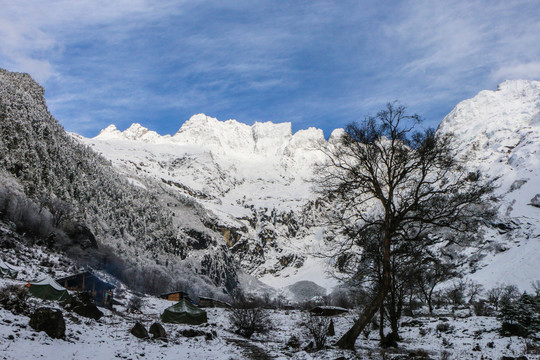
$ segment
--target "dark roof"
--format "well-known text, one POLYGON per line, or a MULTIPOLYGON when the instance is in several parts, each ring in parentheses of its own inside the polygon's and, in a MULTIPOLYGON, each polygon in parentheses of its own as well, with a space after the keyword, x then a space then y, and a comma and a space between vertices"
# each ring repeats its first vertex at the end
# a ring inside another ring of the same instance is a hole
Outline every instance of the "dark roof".
POLYGON ((335 306, 316 306, 310 310, 310 312, 316 315, 331 316, 340 314, 346 312, 348 312, 348 310, 344 308, 335 306))
POLYGON ((163 293, 159 295, 162 296, 166 296, 179 293, 181 294, 188 295, 188 293, 183 291, 172 291, 174 292, 163 293))
POLYGON ((84 272, 57 279, 55 280, 59 283, 76 279, 83 276, 87 278, 91 278, 97 281, 103 287, 107 289, 112 289, 116 288, 115 286, 102 280, 97 276, 91 272, 90 271, 86 271, 84 272))

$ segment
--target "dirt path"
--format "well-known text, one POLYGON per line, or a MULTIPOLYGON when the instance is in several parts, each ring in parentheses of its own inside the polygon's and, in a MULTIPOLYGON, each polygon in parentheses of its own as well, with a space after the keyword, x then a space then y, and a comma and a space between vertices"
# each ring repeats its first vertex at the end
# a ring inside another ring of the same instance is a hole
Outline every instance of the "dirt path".
POLYGON ((234 344, 242 349, 242 353, 246 356, 246 359, 255 360, 270 360, 274 358, 268 354, 265 350, 258 346, 246 340, 230 338, 226 338, 225 340, 230 343, 234 344))

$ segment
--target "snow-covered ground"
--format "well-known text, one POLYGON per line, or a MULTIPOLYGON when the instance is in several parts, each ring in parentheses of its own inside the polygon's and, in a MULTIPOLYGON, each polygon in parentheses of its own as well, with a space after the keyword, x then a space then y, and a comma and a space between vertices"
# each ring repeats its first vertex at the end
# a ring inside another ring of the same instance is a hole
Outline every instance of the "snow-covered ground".
MULTIPOLYGON (((83 318, 63 310, 66 323, 66 336, 64 340, 50 338, 44 332, 36 333, 28 324, 29 318, 0 309, 0 359, 97 359, 248 359, 265 354, 274 359, 335 359, 343 355, 346 359, 383 359, 383 354, 389 359, 400 354, 407 355, 412 352, 424 352, 434 359, 438 359, 446 352, 450 359, 498 359, 502 356, 516 356, 525 355, 530 359, 539 359, 539 354, 527 354, 525 340, 517 337, 501 337, 498 333, 499 322, 494 318, 473 316, 464 318, 448 316, 415 318, 416 323, 411 326, 403 326, 401 330, 403 340, 397 349, 380 350, 378 343, 378 331, 372 329, 367 336, 361 335, 356 344, 357 352, 341 350, 333 347, 317 352, 303 350, 311 340, 304 326, 307 313, 297 310, 269 310, 274 329, 266 334, 255 334, 250 342, 232 332, 226 309, 208 309, 208 324, 195 326, 164 324, 169 339, 167 343, 156 340, 141 340, 128 333, 137 320, 147 327, 159 319, 159 314, 173 302, 146 296, 142 314, 128 314, 119 306, 117 314, 102 308, 106 315, 97 321, 83 318), (216 331, 217 337, 207 341, 203 336, 188 338, 181 335, 180 331, 189 328, 199 329, 207 332, 216 331), (298 337, 300 346, 296 348, 286 345, 293 335, 298 337), (436 329, 439 324, 448 324, 449 330, 445 333, 436 329)), ((330 345, 349 328, 356 314, 350 313, 332 317, 337 335, 328 339, 330 345)), ((60 308, 55 303, 32 299, 32 307, 45 305, 60 308)), ((414 319, 404 318, 403 323, 414 319)))
MULTIPOLYGON (((513 356, 523 355, 526 351, 525 339, 514 337, 501 337, 498 332, 499 322, 493 317, 470 316, 471 309, 455 311, 440 309, 434 317, 419 316, 414 318, 404 317, 400 329, 403 339, 398 349, 380 350, 378 332, 375 328, 360 336, 356 343, 356 352, 341 350, 333 347, 317 352, 303 350, 311 340, 305 326, 307 312, 298 310, 268 310, 274 328, 265 334, 256 334, 249 341, 235 334, 231 326, 226 309, 208 308, 208 324, 194 326, 163 324, 168 334, 168 342, 138 339, 129 333, 136 321, 143 323, 147 329, 157 320, 165 308, 171 306, 173 302, 146 295, 140 313, 129 313, 124 306, 115 306, 114 312, 102 308, 105 315, 98 321, 88 319, 67 311, 54 302, 32 298, 28 300, 31 311, 44 305, 62 310, 66 324, 66 338, 62 340, 49 338, 44 332, 36 333, 29 325, 29 317, 24 315, 14 315, 0 306, 0 358, 13 360, 38 358, 49 359, 218 359, 324 359, 333 360, 343 356, 347 359, 390 359, 394 356, 424 351, 433 359, 440 359, 443 353, 448 353, 451 359, 499 359, 502 355, 513 356), (218 333, 215 338, 208 340, 203 336, 191 338, 185 337, 179 332, 189 328, 218 333), (299 348, 292 347, 287 344, 293 335, 299 339, 299 348), (448 324, 448 331, 443 332, 436 328, 442 324, 448 324)), ((49 276, 58 277, 78 270, 69 260, 60 254, 49 253, 45 247, 24 245, 22 239, 14 238, 21 241, 16 250, 4 249, 0 255, 6 263, 15 265, 21 270, 15 280, 0 278, 0 289, 9 284, 21 285, 49 276)), ((332 345, 351 325, 358 314, 352 311, 333 317, 336 335, 327 342, 332 345)), ((120 300, 125 304, 133 294, 120 283, 115 294, 122 293, 120 300)), ((261 286, 260 282, 251 277, 242 281, 261 286)), ((4 235, 18 236, 2 226, 4 235)), ((529 359, 540 359, 539 354, 526 354, 529 359)))

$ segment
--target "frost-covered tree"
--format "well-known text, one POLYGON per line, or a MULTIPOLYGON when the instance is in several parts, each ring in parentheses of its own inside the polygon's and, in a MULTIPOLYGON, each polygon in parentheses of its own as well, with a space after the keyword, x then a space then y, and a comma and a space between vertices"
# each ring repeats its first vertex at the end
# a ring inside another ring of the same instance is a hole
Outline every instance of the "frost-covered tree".
MULTIPOLYGON (((46 236, 52 227, 63 228, 74 224, 89 229, 101 246, 106 245, 114 249, 115 254, 141 267, 171 261, 177 266, 169 266, 167 270, 172 274, 191 249, 189 242, 192 238, 187 229, 178 229, 173 222, 172 211, 162 202, 163 192, 168 191, 154 184, 146 190, 131 185, 124 176, 114 169, 111 163, 67 133, 48 111, 44 96, 44 90, 27 74, 13 73, 0 69, 0 170, 15 178, 24 195, 10 198, 28 202, 25 206, 15 206, 14 201, 5 202, 14 206, 13 215, 21 219, 21 223, 29 224, 48 217, 44 216, 29 218, 24 213, 24 208, 38 206, 38 211, 52 217, 52 226, 40 226, 40 236, 46 236)), ((197 269, 215 285, 232 291, 237 283, 235 268, 227 249, 208 241, 208 247, 213 249, 201 256, 197 269)), ((166 194, 179 202, 185 201, 176 194, 166 194)), ((96 261, 82 252, 83 257, 94 264, 102 261, 96 261)), ((107 268, 117 268, 113 265, 107 264, 107 268)), ((153 287, 150 291, 159 291, 153 287)))
POLYGON ((377 254, 381 275, 373 286, 374 295, 361 316, 336 344, 343 348, 353 348, 355 340, 379 309, 392 286, 393 269, 392 260, 395 253, 409 244, 420 243, 425 247, 441 242, 457 242, 474 237, 480 223, 494 214, 485 205, 492 190, 491 185, 482 181, 480 174, 468 172, 460 161, 454 157, 451 137, 438 135, 433 129, 416 131, 421 118, 417 115, 408 115, 404 106, 388 103, 386 108, 373 117, 369 117, 363 122, 348 125, 339 140, 326 146, 323 150, 327 156, 327 162, 318 168, 318 189, 321 196, 331 202, 327 212, 328 226, 335 231, 329 242, 335 245, 333 253, 337 267, 359 278, 363 277, 366 269, 358 266, 365 250, 369 248, 377 254))

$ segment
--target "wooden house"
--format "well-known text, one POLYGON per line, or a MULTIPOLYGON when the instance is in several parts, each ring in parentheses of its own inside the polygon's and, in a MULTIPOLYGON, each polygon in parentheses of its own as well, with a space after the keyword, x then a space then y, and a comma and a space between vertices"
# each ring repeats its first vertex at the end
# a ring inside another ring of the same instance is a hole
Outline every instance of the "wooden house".
POLYGON ((198 306, 201 308, 210 307, 229 308, 232 306, 231 305, 223 301, 222 301, 215 299, 204 297, 199 297, 199 301, 198 306))
POLYGON ((184 299, 188 300, 191 304, 192 303, 194 302, 189 298, 188 294, 182 291, 174 291, 176 292, 164 293, 166 294, 161 294, 160 297, 161 298, 172 301, 176 301, 177 302, 183 299, 184 299))
POLYGON ((58 279, 56 281, 67 289, 75 291, 83 291, 90 292, 96 305, 111 308, 113 304, 113 290, 115 286, 102 280, 92 273, 88 271, 58 279))

